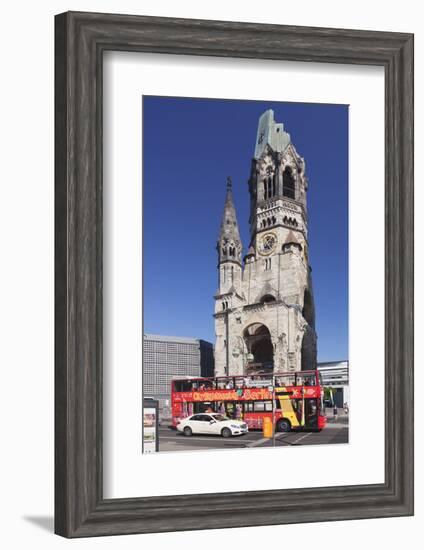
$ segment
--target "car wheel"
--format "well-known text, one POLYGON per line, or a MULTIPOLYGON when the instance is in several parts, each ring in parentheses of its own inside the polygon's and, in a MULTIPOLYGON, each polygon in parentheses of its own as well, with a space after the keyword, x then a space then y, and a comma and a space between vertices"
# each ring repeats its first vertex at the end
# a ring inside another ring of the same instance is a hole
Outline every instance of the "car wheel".
POLYGON ((280 419, 277 424, 277 431, 280 432, 290 432, 291 430, 291 425, 288 419, 280 419))
POLYGON ((192 436, 193 433, 191 428, 188 426, 186 426, 183 431, 184 435, 188 437, 191 436, 192 436))
POLYGON ((222 437, 226 438, 231 437, 232 433, 230 429, 228 428, 223 428, 221 432, 222 437))

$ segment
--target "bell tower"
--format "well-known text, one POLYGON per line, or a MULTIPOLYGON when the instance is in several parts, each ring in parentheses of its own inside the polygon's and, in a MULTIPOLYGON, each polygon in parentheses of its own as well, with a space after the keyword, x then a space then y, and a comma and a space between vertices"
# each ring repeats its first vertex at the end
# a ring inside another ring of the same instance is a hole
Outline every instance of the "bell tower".
POLYGON ((273 110, 268 110, 260 117, 258 126, 254 157, 252 161, 251 172, 249 183, 250 201, 251 208, 249 221, 250 225, 251 243, 261 253, 270 252, 275 237, 279 253, 290 232, 295 234, 303 251, 303 255, 307 254, 307 229, 306 202, 307 180, 305 176, 305 163, 303 158, 298 155, 291 141, 291 137, 284 129, 283 124, 274 122, 274 114, 273 110))
POLYGON ((235 374, 275 373, 296 370, 316 369, 316 341, 314 305, 311 272, 308 255, 307 196, 308 182, 305 173, 305 161, 297 152, 283 124, 275 121, 271 108, 259 117, 255 146, 248 183, 250 198, 250 245, 241 264, 241 242, 233 203, 231 180, 227 184, 227 194, 218 245, 219 290, 216 296, 215 319, 216 338, 215 355, 216 375, 235 374))

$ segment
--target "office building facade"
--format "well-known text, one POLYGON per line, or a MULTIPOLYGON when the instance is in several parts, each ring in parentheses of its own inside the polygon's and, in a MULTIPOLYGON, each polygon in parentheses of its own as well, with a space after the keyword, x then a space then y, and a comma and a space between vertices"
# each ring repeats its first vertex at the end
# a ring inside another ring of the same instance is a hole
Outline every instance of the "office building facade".
POLYGON ((171 396, 171 382, 174 378, 191 377, 209 377, 214 375, 213 344, 201 339, 145 334, 143 344, 143 397, 150 397, 158 400, 160 418, 170 418, 171 396))

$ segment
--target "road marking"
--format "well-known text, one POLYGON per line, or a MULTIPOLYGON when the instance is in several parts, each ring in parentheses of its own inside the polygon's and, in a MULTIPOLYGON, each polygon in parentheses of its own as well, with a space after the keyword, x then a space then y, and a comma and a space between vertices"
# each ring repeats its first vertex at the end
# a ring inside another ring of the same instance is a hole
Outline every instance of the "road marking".
MULTIPOLYGON (((308 436, 313 432, 309 432, 307 433, 302 435, 296 439, 290 441, 286 441, 286 439, 289 434, 284 434, 275 438, 278 442, 283 442, 289 445, 294 445, 308 436)), ((268 441, 272 441, 272 438, 262 438, 249 445, 249 447, 255 447, 259 446, 268 441)))
MULTIPOLYGON (((181 442, 185 441, 187 443, 198 441, 206 441, 214 443, 221 443, 225 439, 221 437, 200 437, 195 435, 190 437, 180 436, 182 437, 174 436, 165 436, 159 434, 159 440, 168 440, 176 442, 181 442)), ((239 436, 234 436, 231 440, 225 442, 232 443, 237 443, 245 441, 250 441, 248 440, 238 439, 239 436)))
POLYGON ((309 433, 304 434, 298 438, 291 442, 290 441, 291 445, 295 445, 296 444, 303 439, 310 435, 311 435, 312 432, 307 432, 309 433))
MULTIPOLYGON (((164 441, 173 442, 175 445, 184 444, 183 442, 189 446, 201 441, 208 442, 213 446, 216 445, 222 445, 223 439, 219 437, 194 435, 190 439, 184 436, 176 433, 175 435, 165 435, 159 434, 159 438, 164 441)), ((255 440, 253 440, 248 437, 257 435, 253 433, 249 433, 244 436, 235 436, 229 440, 225 440, 225 446, 232 447, 245 446, 249 448, 260 446, 267 442, 272 441, 272 438, 262 438, 255 440)), ((290 446, 300 444, 298 443, 313 433, 313 432, 304 433, 294 439, 290 438, 297 435, 293 433, 283 433, 276 436, 275 438, 278 443, 282 443, 290 446)), ((342 428, 342 426, 337 426, 338 428, 342 428)), ((343 426, 343 428, 347 428, 347 426, 343 426)))
POLYGON ((265 442, 272 440, 272 438, 262 438, 247 446, 251 447, 255 447, 261 445, 265 442))

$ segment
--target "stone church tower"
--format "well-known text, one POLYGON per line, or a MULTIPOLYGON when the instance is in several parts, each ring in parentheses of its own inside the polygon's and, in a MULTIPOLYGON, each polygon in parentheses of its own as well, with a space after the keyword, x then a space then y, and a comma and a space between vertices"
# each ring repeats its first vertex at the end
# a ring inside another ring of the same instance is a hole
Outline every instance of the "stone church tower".
POLYGON ((250 204, 250 242, 247 254, 242 258, 242 244, 233 200, 231 179, 227 179, 227 191, 217 248, 218 254, 219 288, 215 298, 215 376, 273 373, 316 368, 316 342, 314 305, 308 251, 307 215, 306 194, 308 183, 305 173, 305 161, 298 154, 282 123, 275 123, 273 110, 267 110, 259 119, 255 150, 249 182, 250 204))

